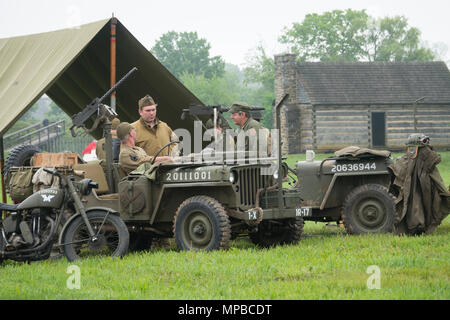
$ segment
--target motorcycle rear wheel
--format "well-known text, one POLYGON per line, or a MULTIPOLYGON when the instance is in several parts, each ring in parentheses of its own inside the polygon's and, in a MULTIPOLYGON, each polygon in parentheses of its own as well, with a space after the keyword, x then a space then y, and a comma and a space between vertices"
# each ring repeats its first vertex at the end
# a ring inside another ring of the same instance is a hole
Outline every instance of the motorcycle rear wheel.
POLYGON ((96 239, 93 240, 89 235, 88 229, 82 217, 79 216, 73 220, 67 228, 63 238, 63 251, 68 260, 71 261, 92 256, 102 256, 121 257, 127 253, 129 245, 129 232, 124 222, 117 216, 111 213, 108 214, 103 211, 92 211, 87 214, 90 223, 96 235, 96 239))

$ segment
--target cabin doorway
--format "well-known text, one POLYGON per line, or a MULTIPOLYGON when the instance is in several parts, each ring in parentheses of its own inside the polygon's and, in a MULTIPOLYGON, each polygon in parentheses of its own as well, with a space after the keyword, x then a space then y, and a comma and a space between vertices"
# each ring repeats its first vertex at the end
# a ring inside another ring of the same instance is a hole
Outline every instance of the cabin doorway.
POLYGON ((385 112, 372 112, 371 115, 372 123, 371 127, 372 133, 372 146, 375 147, 382 147, 386 146, 386 117, 385 112))

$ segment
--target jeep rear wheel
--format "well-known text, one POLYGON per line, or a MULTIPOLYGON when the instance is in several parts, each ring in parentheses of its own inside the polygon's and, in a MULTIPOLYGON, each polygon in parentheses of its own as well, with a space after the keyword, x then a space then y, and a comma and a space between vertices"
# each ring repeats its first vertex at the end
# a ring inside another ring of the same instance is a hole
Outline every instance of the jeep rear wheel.
POLYGON ((186 200, 179 206, 174 219, 173 234, 174 232, 176 245, 181 250, 189 250, 194 251, 203 250, 208 251, 228 248, 231 235, 231 229, 230 222, 225 210, 219 202, 211 197, 203 196, 195 196, 186 200))
POLYGON ((389 193, 388 189, 383 186, 375 184, 367 184, 356 188, 348 194, 344 202, 342 216, 345 227, 348 233, 353 234, 382 233, 392 232, 395 216, 395 199, 393 195, 389 193))
POLYGON ((262 221, 258 226, 258 232, 250 234, 250 238, 253 243, 259 246, 267 248, 279 245, 283 245, 296 244, 301 240, 301 236, 303 231, 304 222, 301 217, 296 217, 298 218, 293 218, 281 220, 267 221, 262 221))

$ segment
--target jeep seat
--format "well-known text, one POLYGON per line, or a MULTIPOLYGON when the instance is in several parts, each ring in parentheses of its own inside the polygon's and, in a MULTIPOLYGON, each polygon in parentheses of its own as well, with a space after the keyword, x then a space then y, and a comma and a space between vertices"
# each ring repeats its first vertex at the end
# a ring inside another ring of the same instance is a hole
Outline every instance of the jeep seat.
POLYGON ((108 193, 109 191, 108 185, 102 166, 100 165, 100 161, 91 161, 84 164, 77 164, 73 166, 73 170, 80 170, 85 172, 85 177, 94 181, 98 183, 99 187, 96 189, 96 193, 99 195, 108 193))

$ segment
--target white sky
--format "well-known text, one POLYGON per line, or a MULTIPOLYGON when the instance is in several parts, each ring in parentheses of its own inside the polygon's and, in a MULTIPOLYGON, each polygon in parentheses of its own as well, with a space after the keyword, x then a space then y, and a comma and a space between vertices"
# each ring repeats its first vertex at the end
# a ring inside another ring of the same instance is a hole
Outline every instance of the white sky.
MULTIPOLYGON (((284 47, 277 42, 285 26, 289 26, 294 22, 301 22, 306 14, 349 8, 357 10, 366 9, 369 14, 375 17, 402 15, 407 18, 410 26, 418 27, 422 34, 421 39, 431 46, 440 43, 450 51, 450 1, 446 0, 318 0, 311 1, 293 0, 154 0, 143 1, 135 0, 77 0, 0 0, 0 38, 51 31, 88 23, 111 17, 113 13, 121 22, 146 48, 150 49, 161 35, 168 31, 197 31, 201 38, 205 38, 211 45, 211 55, 221 55, 225 61, 242 67, 247 57, 259 43, 263 44, 269 55, 278 54, 284 52, 284 47)), ((444 60, 450 59, 450 53, 446 52, 444 60)))

